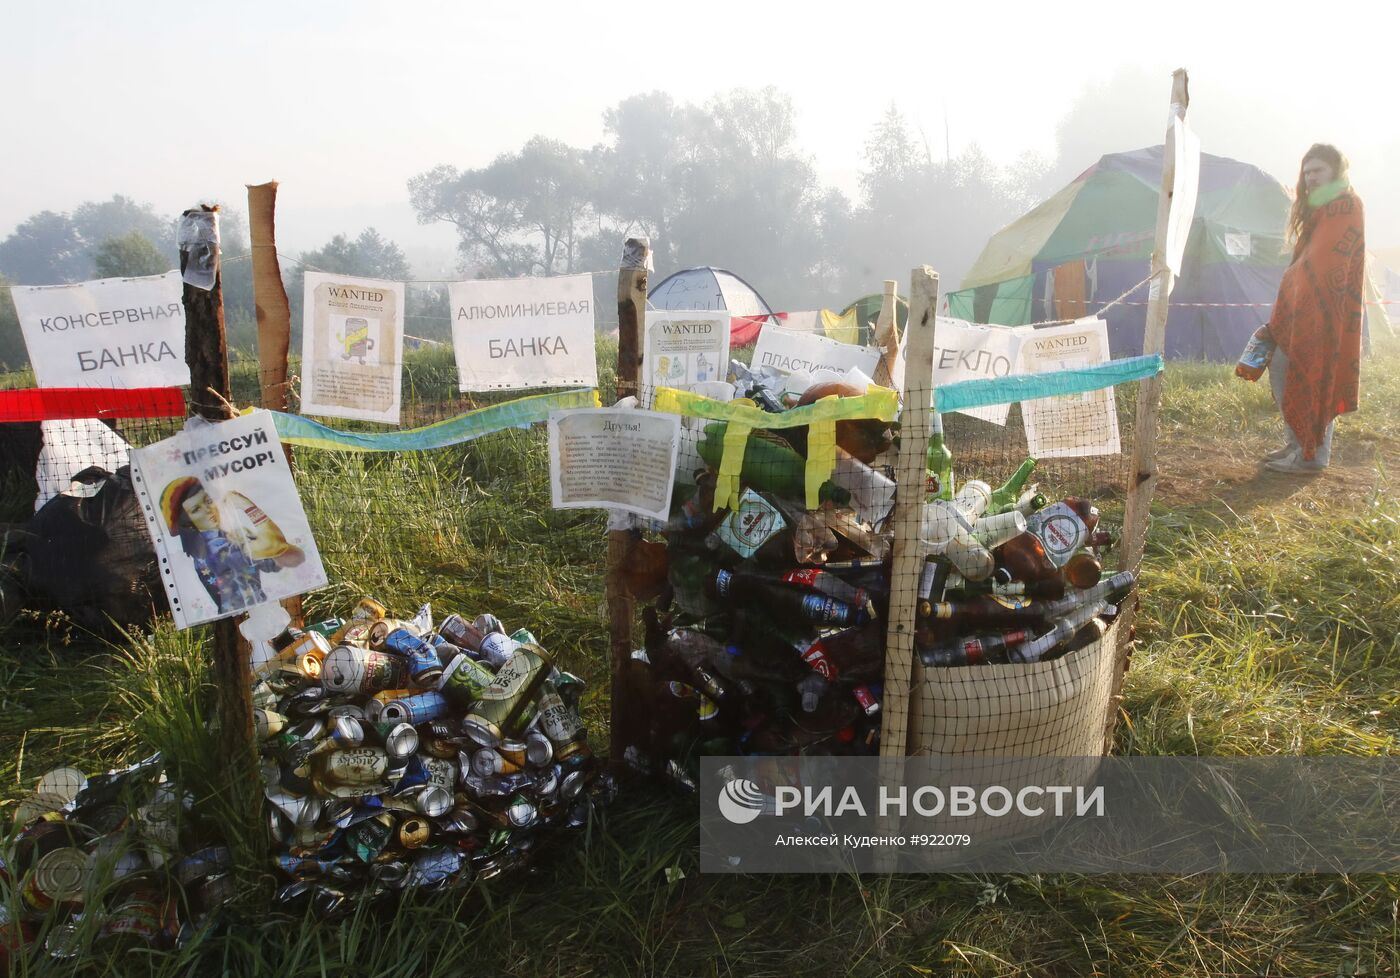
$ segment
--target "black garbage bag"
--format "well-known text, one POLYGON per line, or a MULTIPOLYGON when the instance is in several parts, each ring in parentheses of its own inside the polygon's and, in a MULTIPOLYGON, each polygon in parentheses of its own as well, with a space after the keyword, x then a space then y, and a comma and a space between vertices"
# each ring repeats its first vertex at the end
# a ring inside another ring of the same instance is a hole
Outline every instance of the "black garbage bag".
POLYGON ((61 610, 82 627, 103 633, 114 625, 125 627, 143 626, 169 607, 160 580, 157 560, 130 477, 129 465, 112 473, 95 465, 77 474, 72 480, 89 488, 90 495, 56 494, 33 515, 25 532, 11 535, 7 563, 26 594, 24 606, 46 611, 61 610))

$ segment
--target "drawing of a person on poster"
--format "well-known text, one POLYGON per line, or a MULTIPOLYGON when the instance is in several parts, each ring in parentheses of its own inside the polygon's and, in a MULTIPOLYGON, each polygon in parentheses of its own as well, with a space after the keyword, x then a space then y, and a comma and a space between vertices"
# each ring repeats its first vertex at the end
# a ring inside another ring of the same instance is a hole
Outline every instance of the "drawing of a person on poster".
POLYGON ((300 565, 306 559, 303 551, 288 542, 279 527, 251 499, 236 491, 227 493, 219 504, 214 501, 197 478, 185 477, 170 481, 161 494, 161 513, 170 535, 178 539, 185 554, 193 562, 198 578, 222 614, 266 602, 261 575, 300 565))

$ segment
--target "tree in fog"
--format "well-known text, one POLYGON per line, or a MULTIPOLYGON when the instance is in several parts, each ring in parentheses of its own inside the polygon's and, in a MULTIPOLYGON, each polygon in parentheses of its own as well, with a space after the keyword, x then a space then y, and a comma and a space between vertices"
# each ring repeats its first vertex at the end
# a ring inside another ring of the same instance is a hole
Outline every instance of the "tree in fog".
POLYGON ((41 211, 21 222, 11 234, 0 242, 0 271, 13 281, 28 285, 58 284, 85 280, 99 275, 96 262, 99 249, 108 241, 138 232, 165 261, 165 269, 174 268, 176 259, 173 218, 157 213, 151 205, 138 203, 123 195, 114 195, 110 200, 83 202, 69 214, 41 211))
POLYGON ((580 261, 582 245, 590 230, 595 169, 587 153, 555 140, 535 135, 516 153, 503 153, 485 168, 461 171, 450 165, 440 165, 409 180, 410 200, 422 224, 445 221, 455 226, 459 237, 459 252, 464 270, 476 267, 500 276, 564 274, 585 269, 580 261))
POLYGON ((27 365, 28 361, 26 346, 20 329, 11 291, 7 286, 13 284, 6 279, 4 275, 0 275, 0 371, 14 370, 27 365))
POLYGON ((125 234, 107 239, 94 252, 95 273, 100 278, 151 276, 171 270, 171 262, 140 230, 133 230, 125 234))
POLYGON ((891 105, 872 130, 866 144, 861 179, 861 200, 853 215, 848 267, 853 291, 877 291, 880 280, 889 277, 901 278, 910 268, 927 262, 939 272, 945 288, 955 288, 991 235, 1035 204, 1041 163, 1031 156, 1006 169, 995 165, 975 143, 949 159, 935 160, 924 141, 915 139, 902 115, 891 105))

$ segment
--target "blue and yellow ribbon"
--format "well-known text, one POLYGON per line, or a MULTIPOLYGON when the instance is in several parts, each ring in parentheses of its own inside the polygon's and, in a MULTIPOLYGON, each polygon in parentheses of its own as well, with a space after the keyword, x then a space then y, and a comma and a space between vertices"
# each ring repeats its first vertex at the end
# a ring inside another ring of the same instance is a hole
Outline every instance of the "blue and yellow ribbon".
POLYGON ((452 446, 509 428, 523 428, 547 420, 552 411, 579 408, 596 408, 602 406, 597 390, 589 388, 558 393, 529 396, 473 410, 436 423, 412 429, 368 432, 350 432, 334 429, 302 416, 272 411, 279 439, 284 443, 311 449, 350 452, 387 452, 424 451, 452 446))

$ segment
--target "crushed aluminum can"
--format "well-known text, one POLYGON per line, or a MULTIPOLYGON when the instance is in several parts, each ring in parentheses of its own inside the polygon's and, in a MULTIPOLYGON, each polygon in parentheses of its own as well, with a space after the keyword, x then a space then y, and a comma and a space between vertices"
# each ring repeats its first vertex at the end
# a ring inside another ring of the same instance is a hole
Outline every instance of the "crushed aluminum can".
POLYGON ((335 743, 342 747, 358 747, 364 742, 365 734, 361 721, 355 717, 347 716, 337 716, 332 722, 332 729, 331 736, 335 743))
POLYGON ((435 691, 428 691, 399 697, 385 702, 380 711, 381 722, 403 722, 415 725, 426 723, 438 718, 448 710, 448 702, 442 694, 435 691))
POLYGON ((430 818, 437 818, 447 813, 452 807, 453 797, 450 791, 436 785, 429 785, 417 794, 415 800, 418 810, 430 818))
POLYGON ((466 860, 465 854, 453 849, 444 849, 424 853, 414 860, 407 883, 411 887, 433 887, 446 882, 462 870, 466 860))
POLYGON ((407 629, 400 628, 388 633, 382 644, 384 650, 402 656, 407 663, 410 681, 415 685, 421 687, 434 687, 443 675, 443 666, 437 652, 433 646, 407 629))
POLYGON ((396 761, 402 761, 414 755, 418 749, 420 740, 418 732, 412 724, 405 722, 388 723, 387 722, 376 724, 376 729, 380 733, 385 751, 390 758, 396 761))
POLYGON ((534 803, 522 795, 517 795, 511 799, 506 814, 511 826, 518 829, 532 828, 538 821, 538 810, 534 803))
POLYGON ((526 736, 526 761, 531 768, 544 768, 550 765, 554 759, 554 753, 553 746, 548 736, 539 730, 530 730, 526 736))
POLYGON ((505 757, 495 749, 488 747, 483 747, 472 754, 471 765, 471 772, 481 778, 491 778, 497 776, 516 773, 520 770, 520 766, 505 757))
POLYGON ((397 835, 397 842, 400 847, 410 850, 418 849, 426 845, 431 837, 431 827, 426 818, 411 817, 403 820, 398 826, 397 835))

